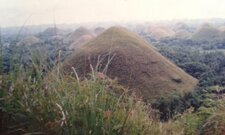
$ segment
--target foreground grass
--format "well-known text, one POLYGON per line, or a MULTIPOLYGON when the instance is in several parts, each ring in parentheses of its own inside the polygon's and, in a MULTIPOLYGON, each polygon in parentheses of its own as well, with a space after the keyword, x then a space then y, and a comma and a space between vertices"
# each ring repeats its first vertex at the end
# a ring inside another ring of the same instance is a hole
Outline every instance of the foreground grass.
POLYGON ((224 97, 217 99, 214 94, 206 93, 204 96, 206 97, 199 109, 195 111, 189 109, 179 116, 179 114, 166 122, 160 122, 159 113, 152 109, 144 102, 133 95, 128 94, 130 91, 117 84, 116 80, 112 80, 105 75, 101 73, 93 71, 89 78, 80 80, 75 71, 73 75, 64 75, 59 72, 59 68, 46 74, 43 74, 42 66, 34 64, 34 68, 25 71, 20 69, 13 71, 8 74, 0 76, 0 123, 0 134, 7 135, 33 134, 62 135, 121 135, 199 135, 197 134, 209 135, 213 134, 220 135, 224 134, 225 120, 224 114, 225 106, 224 97))
MULTIPOLYGON (((128 94, 128 90, 117 84, 116 80, 112 80, 103 74, 95 71, 91 73, 89 78, 80 80, 75 71, 75 69, 73 75, 63 75, 60 71, 60 52, 56 64, 54 61, 53 63, 55 70, 51 71, 51 66, 46 66, 49 64, 42 55, 35 55, 35 53, 30 52, 31 56, 27 57, 32 61, 24 61, 17 55, 11 58, 10 71, 5 74, 1 71, 0 90, 0 134, 9 135, 32 134, 40 134, 59 135, 63 134, 68 135, 81 135, 85 134, 98 135, 111 135, 115 134, 128 135, 153 135, 180 134, 183 130, 177 124, 173 124, 174 126, 166 126, 160 122, 156 113, 146 104, 139 99, 132 95, 128 94)), ((17 54, 23 54, 19 53, 14 53, 17 54)))
POLYGON ((2 101, 1 107, 2 119, 2 132, 5 134, 23 134, 27 133, 32 134, 69 134, 67 135, 86 134, 99 135, 104 134, 108 135, 119 134, 129 135, 146 134, 163 134, 164 131, 160 130, 161 125, 156 116, 150 116, 152 110, 145 104, 134 96, 128 95, 126 90, 115 82, 102 74, 93 72, 90 78, 80 81, 76 77, 60 75, 56 73, 51 73, 46 77, 37 79, 22 73, 15 78, 10 80, 10 82, 5 82, 3 88, 1 101, 2 101))

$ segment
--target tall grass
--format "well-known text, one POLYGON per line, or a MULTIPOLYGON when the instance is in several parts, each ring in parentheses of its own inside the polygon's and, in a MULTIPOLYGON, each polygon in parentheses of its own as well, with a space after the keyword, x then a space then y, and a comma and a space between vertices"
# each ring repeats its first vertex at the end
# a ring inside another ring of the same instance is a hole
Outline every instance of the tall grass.
POLYGON ((16 75, 11 71, 9 78, 5 77, 5 81, 2 92, 1 107, 2 116, 1 121, 3 126, 1 131, 5 134, 55 134, 78 135, 82 134, 101 135, 108 135, 119 134, 123 135, 152 134, 160 134, 160 124, 156 117, 151 117, 151 108, 133 95, 128 95, 128 91, 121 86, 114 80, 109 79, 105 74, 97 72, 94 69, 88 79, 80 80, 74 69, 75 77, 70 75, 65 75, 60 72, 60 66, 56 68, 57 70, 50 71, 46 76, 42 76, 42 67, 40 62, 37 62, 40 64, 32 63, 32 68, 26 71, 21 69, 20 72, 16 72, 16 75))

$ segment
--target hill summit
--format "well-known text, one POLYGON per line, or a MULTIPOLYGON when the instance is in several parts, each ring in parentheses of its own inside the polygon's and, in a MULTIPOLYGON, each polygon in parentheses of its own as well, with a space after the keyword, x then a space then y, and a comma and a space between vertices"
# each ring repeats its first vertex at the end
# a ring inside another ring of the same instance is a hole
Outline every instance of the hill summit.
POLYGON ((192 39, 196 41, 212 41, 216 39, 219 39, 221 34, 221 31, 212 25, 208 24, 204 24, 202 27, 193 34, 192 39))
POLYGON ((37 44, 40 44, 44 41, 40 41, 42 40, 37 37, 33 36, 28 36, 24 38, 17 43, 17 46, 26 45, 24 46, 29 46, 37 44))
POLYGON ((152 26, 149 28, 149 32, 147 32, 151 35, 150 36, 158 40, 162 38, 171 37, 175 35, 175 32, 167 26, 152 26))
POLYGON ((93 34, 87 29, 83 27, 80 27, 78 28, 73 32, 65 39, 67 43, 71 44, 72 43, 76 42, 78 40, 83 36, 88 35, 93 36, 93 34))
POLYGON ((181 93, 188 91, 193 89, 197 83, 197 80, 186 73, 168 60, 155 50, 153 46, 148 43, 136 34, 131 32, 124 28, 117 27, 110 28, 94 39, 81 47, 77 52, 65 61, 63 68, 66 72, 72 72, 71 67, 74 67, 80 76, 85 76, 91 71, 90 64, 95 68, 96 66, 99 72, 103 72, 111 78, 117 78, 119 83, 126 87, 127 87, 137 94, 137 96, 142 97, 146 101, 151 101, 158 98, 162 96, 168 97, 176 92, 181 93))
POLYGON ((49 37, 51 36, 62 35, 63 34, 63 30, 55 27, 50 27, 48 28, 41 33, 41 36, 47 37, 45 36, 49 37))

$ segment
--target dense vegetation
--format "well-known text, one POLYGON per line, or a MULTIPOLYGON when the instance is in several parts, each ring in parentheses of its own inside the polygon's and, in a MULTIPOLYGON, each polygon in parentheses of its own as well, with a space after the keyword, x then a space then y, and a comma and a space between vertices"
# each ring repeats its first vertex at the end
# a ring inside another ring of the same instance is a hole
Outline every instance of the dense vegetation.
POLYGON ((223 111, 225 110, 223 97, 224 89, 222 86, 200 87, 195 91, 184 95, 175 95, 170 101, 162 98, 157 102, 153 104, 153 108, 157 108, 158 110, 153 109, 143 102, 131 95, 127 95, 127 90, 117 84, 115 80, 111 80, 101 73, 93 72, 88 80, 80 81, 79 77, 63 75, 58 70, 50 71, 48 68, 43 75, 43 66, 47 63, 47 59, 43 59, 39 56, 33 56, 30 66, 25 69, 21 67, 21 58, 14 55, 9 59, 14 59, 13 66, 9 72, 2 75, 1 89, 1 131, 5 134, 22 134, 26 133, 35 134, 135 134, 152 134, 156 135, 171 134, 186 134, 190 135, 195 134, 209 134, 213 133, 222 134, 224 125, 224 118, 223 111), (20 69, 19 72, 14 69, 20 69), (164 122, 160 121, 161 118, 164 122))
POLYGON ((41 78, 36 76, 33 78, 23 72, 19 74, 19 77, 9 79, 13 82, 8 83, 4 82, 3 91, 1 91, 1 95, 3 95, 1 107, 2 113, 3 133, 9 133, 24 134, 24 133, 39 134, 93 134, 97 135, 102 134, 146 134, 152 132, 157 132, 149 126, 153 120, 148 117, 148 107, 143 102, 134 100, 136 98, 128 97, 121 87, 117 86, 112 80, 102 80, 97 77, 99 76, 92 76, 90 80, 81 81, 77 80, 73 77, 68 76, 64 76, 51 73, 43 82, 41 78), (111 91, 116 91, 123 93, 121 96, 111 91))
MULTIPOLYGON (((162 97, 151 105, 145 103, 137 98, 133 95, 128 94, 128 90, 119 85, 116 81, 109 78, 104 74, 93 71, 89 78, 82 80, 77 76, 75 70, 72 76, 62 74, 60 71, 60 62, 72 52, 68 48, 59 44, 55 45, 46 41, 40 44, 28 47, 24 46, 17 46, 13 41, 9 47, 5 46, 1 48, 0 81, 0 133, 3 134, 89 134, 97 135, 102 134, 127 134, 173 135, 179 135, 183 134, 188 135, 198 134, 209 135, 213 134, 218 135, 224 134, 225 130, 225 117, 224 113, 225 109, 225 64, 224 41, 197 42, 190 39, 165 38, 153 42, 160 53, 168 58, 191 75, 199 79, 199 85, 195 91, 181 95, 175 95, 169 100, 162 97)), ((8 42, 15 39, 4 39, 3 42, 8 42)))
POLYGON ((15 68, 10 68, 10 71, 1 75, 2 79, 0 96, 1 94, 1 128, 0 132, 4 134, 85 134, 94 134, 92 135, 107 134, 109 135, 114 134, 167 134, 169 130, 171 135, 177 132, 182 132, 182 127, 175 123, 171 126, 162 123, 158 120, 157 115, 153 109, 133 95, 127 95, 128 90, 117 84, 117 82, 108 78, 104 74, 93 71, 89 78, 81 81, 74 70, 74 76, 64 75, 60 73, 60 64, 52 71, 46 70, 44 75, 42 65, 46 64, 45 59, 43 59, 38 55, 33 58, 29 67, 25 68, 21 65, 25 64, 20 61, 20 57, 14 56, 10 58, 15 60, 13 64, 10 64, 15 68), (179 128, 172 132, 172 126, 179 128), (19 71, 14 69, 21 69, 19 71))
MULTIPOLYGON (((225 67, 225 53, 222 46, 224 46, 224 42, 218 43, 218 41, 204 42, 197 42, 190 39, 186 40, 182 39, 166 38, 153 43, 161 53, 172 61, 177 65, 196 78, 199 79, 199 84, 195 91, 186 94, 182 96, 180 95, 174 95, 170 101, 166 100, 162 98, 157 101, 153 104, 153 107, 158 109, 161 113, 160 118, 163 120, 167 120, 177 115, 177 114, 185 112, 188 108, 192 107, 194 113, 182 116, 186 116, 190 119, 196 120, 195 126, 195 130, 198 130, 199 134, 207 130, 208 134, 214 133, 218 134, 222 134, 222 132, 216 133, 216 128, 211 131, 205 128, 204 122, 206 122, 208 118, 213 117, 219 112, 220 112, 221 106, 224 106, 225 67), (219 105, 220 107, 216 106, 219 105)), ((189 128, 193 131, 189 134, 196 134, 193 129, 189 128)), ((225 117, 221 113, 219 117, 225 117)), ((218 122, 216 119, 219 124, 222 120, 218 122)))
POLYGON ((200 86, 204 87, 207 86, 217 85, 224 86, 225 84, 224 75, 225 77, 225 68, 224 70, 225 64, 225 52, 219 51, 210 51, 200 50, 199 48, 174 46, 169 46, 171 47, 165 46, 160 46, 160 50, 161 54, 162 54, 170 59, 179 66, 187 72, 198 79, 199 79, 200 83, 200 86))

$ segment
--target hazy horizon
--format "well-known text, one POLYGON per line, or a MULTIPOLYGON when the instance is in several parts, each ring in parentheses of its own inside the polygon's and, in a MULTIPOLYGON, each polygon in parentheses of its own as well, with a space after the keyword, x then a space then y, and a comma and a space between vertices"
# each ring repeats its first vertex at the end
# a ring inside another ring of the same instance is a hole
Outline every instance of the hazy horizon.
POLYGON ((51 23, 61 24, 65 23, 69 24, 74 23, 97 22, 107 22, 114 21, 114 22, 143 21, 173 20, 192 19, 220 18, 225 18, 225 2, 222 0, 207 1, 203 0, 161 0, 91 0, 93 1, 87 0, 31 0, 0 0, 0 17, 4 19, 0 19, 0 26, 4 27, 15 26, 20 26, 26 23, 26 25, 53 24, 51 23))

